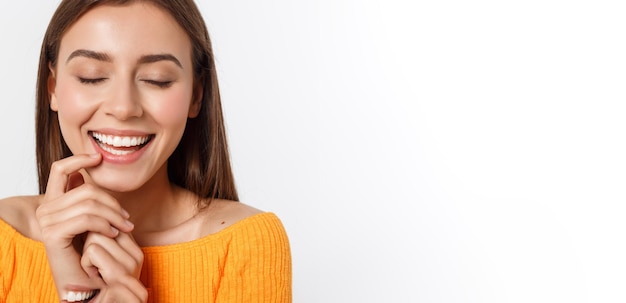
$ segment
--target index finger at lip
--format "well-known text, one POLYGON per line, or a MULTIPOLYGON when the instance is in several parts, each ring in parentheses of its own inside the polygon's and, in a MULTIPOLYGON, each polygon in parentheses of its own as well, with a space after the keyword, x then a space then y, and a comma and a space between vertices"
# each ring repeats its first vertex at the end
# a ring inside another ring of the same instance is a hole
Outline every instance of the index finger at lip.
POLYGON ((73 173, 77 172, 82 168, 92 167, 98 165, 101 160, 101 154, 94 154, 92 155, 76 155, 54 162, 51 167, 47 185, 46 194, 48 197, 53 199, 63 195, 66 191, 69 180, 69 176, 73 173))

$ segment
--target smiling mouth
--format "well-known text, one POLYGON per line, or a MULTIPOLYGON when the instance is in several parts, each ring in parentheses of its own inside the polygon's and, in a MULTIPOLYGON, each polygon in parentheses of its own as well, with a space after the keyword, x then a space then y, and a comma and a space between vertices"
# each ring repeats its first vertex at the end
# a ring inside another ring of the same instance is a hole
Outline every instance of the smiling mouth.
POLYGON ((88 302, 92 299, 97 295, 99 291, 97 290, 94 290, 90 291, 85 291, 87 292, 79 291, 71 291, 67 292, 64 298, 63 297, 64 301, 68 302, 88 302))
POLYGON ((122 156, 130 154, 139 150, 149 143, 155 135, 133 136, 125 136, 109 135, 93 131, 89 133, 94 139, 100 148, 105 151, 111 154, 118 156, 122 156))

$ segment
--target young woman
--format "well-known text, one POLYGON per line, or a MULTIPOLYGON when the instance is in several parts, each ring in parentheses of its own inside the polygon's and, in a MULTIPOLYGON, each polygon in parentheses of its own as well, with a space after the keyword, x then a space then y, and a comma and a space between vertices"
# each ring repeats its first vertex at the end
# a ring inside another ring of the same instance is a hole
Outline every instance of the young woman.
POLYGON ((192 0, 66 0, 61 2, 51 21, 43 41, 37 85, 37 153, 40 195, 8 198, 0 202, 0 302, 197 302, 291 302, 291 264, 289 244, 284 228, 274 214, 260 211, 239 202, 231 170, 212 50, 204 21, 192 0))

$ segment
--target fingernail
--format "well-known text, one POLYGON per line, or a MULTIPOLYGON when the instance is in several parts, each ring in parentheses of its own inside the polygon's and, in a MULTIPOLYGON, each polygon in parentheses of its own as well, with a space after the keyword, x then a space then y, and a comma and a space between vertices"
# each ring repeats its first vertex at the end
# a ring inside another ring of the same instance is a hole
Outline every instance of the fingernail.
POLYGON ((119 230, 112 226, 111 227, 111 231, 113 232, 114 236, 117 236, 119 234, 119 230))
POLYGON ((126 219, 125 224, 132 228, 134 228, 134 224, 128 220, 127 221, 126 219))
POLYGON ((94 158, 99 158, 100 156, 100 154, 98 153, 92 153, 94 154, 90 154, 89 157, 94 158))
POLYGON ((124 209, 122 209, 122 214, 124 218, 128 219, 130 216, 130 214, 124 209))

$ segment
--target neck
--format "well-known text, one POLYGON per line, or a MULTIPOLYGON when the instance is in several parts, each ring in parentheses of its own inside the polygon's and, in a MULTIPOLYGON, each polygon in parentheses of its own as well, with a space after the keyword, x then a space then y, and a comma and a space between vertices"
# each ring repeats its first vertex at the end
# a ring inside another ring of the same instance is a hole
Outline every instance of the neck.
POLYGON ((123 208, 129 212, 130 216, 130 220, 136 226, 132 234, 139 235, 148 232, 162 231, 170 229, 193 217, 197 212, 195 205, 194 195, 170 182, 167 175, 167 171, 165 166, 140 188, 131 192, 110 192, 111 195, 115 197, 123 208))

